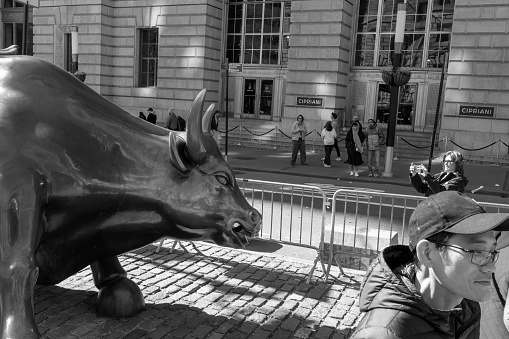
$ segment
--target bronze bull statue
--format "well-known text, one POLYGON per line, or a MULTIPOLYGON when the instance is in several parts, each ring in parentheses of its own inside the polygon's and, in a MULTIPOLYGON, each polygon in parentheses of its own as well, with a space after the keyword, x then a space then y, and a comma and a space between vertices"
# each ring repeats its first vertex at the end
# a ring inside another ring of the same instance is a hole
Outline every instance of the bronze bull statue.
POLYGON ((231 168, 225 161, 210 132, 213 104, 203 116, 204 89, 199 93, 192 106, 186 132, 171 132, 135 117, 101 96, 68 73, 52 64, 34 57, 0 55, 0 276, 1 338, 27 339, 40 337, 33 315, 33 289, 35 284, 57 284, 90 264, 98 290, 97 310, 100 314, 119 317, 132 315, 144 309, 144 299, 138 286, 127 277, 117 258, 119 254, 147 245, 163 237, 186 240, 211 240, 217 244, 239 247, 246 245, 246 238, 259 230, 262 215, 249 205, 240 191, 231 168))

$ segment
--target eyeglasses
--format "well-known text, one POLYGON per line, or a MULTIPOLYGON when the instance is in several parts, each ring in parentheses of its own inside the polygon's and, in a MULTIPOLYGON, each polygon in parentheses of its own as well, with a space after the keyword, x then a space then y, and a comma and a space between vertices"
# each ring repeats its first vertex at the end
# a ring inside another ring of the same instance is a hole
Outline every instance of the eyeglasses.
POLYGON ((479 250, 470 250, 454 245, 447 244, 443 243, 435 243, 435 244, 457 249, 467 253, 472 253, 471 261, 472 263, 480 266, 484 266, 490 262, 495 263, 498 259, 500 251, 492 251, 494 252, 479 250))

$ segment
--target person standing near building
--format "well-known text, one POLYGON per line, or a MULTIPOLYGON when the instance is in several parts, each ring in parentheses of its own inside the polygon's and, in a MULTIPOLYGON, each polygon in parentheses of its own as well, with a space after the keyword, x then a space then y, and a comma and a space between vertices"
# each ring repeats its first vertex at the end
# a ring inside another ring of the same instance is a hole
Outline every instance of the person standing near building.
POLYGON ((334 161, 341 161, 341 158, 339 146, 340 125, 339 127, 338 115, 332 111, 331 116, 331 120, 332 126, 336 133, 336 138, 333 146, 336 152, 337 156, 334 161))
POLYGON ((355 177, 359 176, 358 172, 358 168, 363 162, 362 160, 363 144, 365 137, 364 133, 360 130, 360 126, 358 122, 354 122, 350 128, 346 136, 345 141, 347 150, 348 158, 347 162, 349 163, 350 171, 350 176, 354 175, 355 177))
POLYGON ((292 152, 291 165, 295 165, 297 157, 297 153, 300 152, 300 159, 301 165, 308 165, 306 162, 306 150, 305 139, 307 132, 307 127, 305 123, 304 124, 304 119, 303 115, 298 115, 297 121, 293 123, 291 131, 292 137, 292 152))
POLYGON ((364 132, 366 136, 367 158, 368 169, 369 171, 368 176, 371 177, 371 176, 378 177, 379 175, 380 149, 385 139, 384 135, 382 130, 378 128, 376 123, 374 119, 368 119, 368 127, 364 132))
POLYGON ((488 299, 491 291, 490 279, 500 252, 496 250, 497 242, 494 231, 509 231, 509 213, 488 213, 472 199, 456 191, 445 191, 430 196, 416 207, 409 220, 409 245, 394 245, 384 248, 368 270, 361 285, 359 300, 359 308, 364 314, 351 339, 387 339, 408 338, 479 339, 481 310, 479 303, 488 299))
POLYGON ((427 168, 423 165, 415 165, 411 164, 409 174, 411 183, 416 190, 420 193, 424 193, 426 197, 439 192, 451 190, 463 192, 468 182, 464 174, 464 159, 461 153, 457 151, 449 151, 444 154, 442 164, 442 171, 432 176, 428 173, 427 168))
POLYGON ((147 113, 148 111, 147 120, 147 121, 151 123, 156 124, 157 121, 157 117, 154 112, 152 108, 148 108, 147 113))
POLYGON ((336 141, 336 133, 332 126, 332 125, 331 121, 327 121, 325 126, 322 131, 321 136, 323 140, 324 144, 325 154, 324 162, 324 167, 331 167, 331 155, 333 147, 336 141))
POLYGON ((170 130, 178 131, 179 130, 178 125, 178 118, 173 108, 169 108, 168 111, 168 117, 166 122, 165 127, 166 128, 170 130))

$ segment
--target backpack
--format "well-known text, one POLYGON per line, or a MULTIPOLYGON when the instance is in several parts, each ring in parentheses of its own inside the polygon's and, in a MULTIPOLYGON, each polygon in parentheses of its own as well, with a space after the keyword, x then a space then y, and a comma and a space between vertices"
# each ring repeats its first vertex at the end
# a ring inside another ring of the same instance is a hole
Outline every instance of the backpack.
POLYGON ((186 129, 186 123, 185 119, 180 116, 178 116, 177 123, 178 127, 178 131, 185 131, 186 129))

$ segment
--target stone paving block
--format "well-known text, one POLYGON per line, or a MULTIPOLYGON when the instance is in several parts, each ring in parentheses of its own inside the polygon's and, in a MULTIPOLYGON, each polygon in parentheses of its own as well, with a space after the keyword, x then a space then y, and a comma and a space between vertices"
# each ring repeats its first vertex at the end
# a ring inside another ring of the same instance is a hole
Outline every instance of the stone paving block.
POLYGON ((293 335, 293 333, 289 331, 281 330, 283 329, 278 329, 272 334, 271 338, 278 339, 284 339, 291 338, 293 335))
POLYGON ((205 325, 199 325, 194 331, 190 333, 191 338, 192 337, 199 338, 206 338, 208 334, 214 330, 215 329, 211 326, 205 325))
POLYGON ((301 322, 299 319, 291 317, 290 317, 284 321, 283 322, 281 325, 281 328, 288 331, 295 332, 296 330, 299 326, 301 322))

